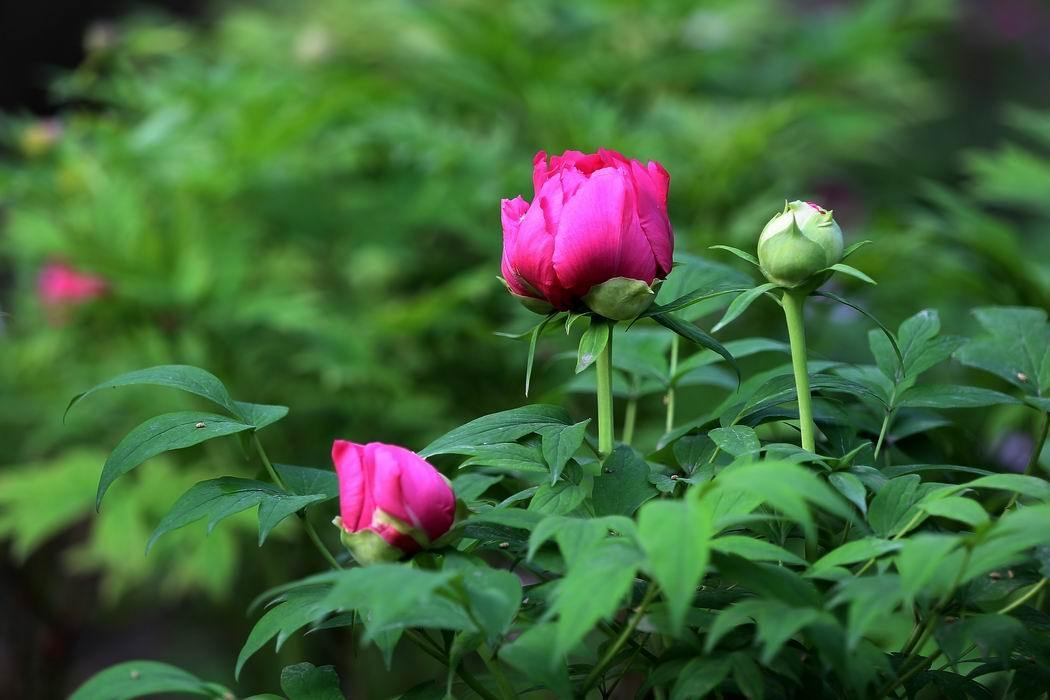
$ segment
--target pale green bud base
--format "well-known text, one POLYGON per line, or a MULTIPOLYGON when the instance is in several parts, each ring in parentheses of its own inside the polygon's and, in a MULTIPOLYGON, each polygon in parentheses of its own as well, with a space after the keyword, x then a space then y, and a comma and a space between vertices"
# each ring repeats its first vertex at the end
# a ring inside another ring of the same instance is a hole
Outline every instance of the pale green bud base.
MULTIPOLYGON (((377 563, 389 563, 398 561, 405 556, 405 552, 391 545, 374 530, 365 529, 350 533, 343 527, 341 518, 337 516, 332 522, 340 529, 340 540, 360 565, 365 566, 377 563)), ((424 548, 429 546, 430 542, 426 535, 408 524, 380 510, 376 510, 373 516, 373 520, 392 527, 400 533, 410 536, 424 548)))
POLYGON ((603 317, 617 321, 629 321, 636 318, 650 307, 656 296, 655 289, 643 281, 631 278, 617 277, 592 287, 582 300, 590 310, 603 317))

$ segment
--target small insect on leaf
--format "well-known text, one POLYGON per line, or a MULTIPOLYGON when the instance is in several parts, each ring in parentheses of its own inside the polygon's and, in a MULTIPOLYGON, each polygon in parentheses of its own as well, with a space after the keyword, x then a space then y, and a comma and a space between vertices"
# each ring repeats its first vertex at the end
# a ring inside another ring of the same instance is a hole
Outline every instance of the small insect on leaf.
POLYGON ((205 428, 206 426, 205 422, 201 421, 202 422, 198 422, 195 424, 195 428, 200 429, 205 428))

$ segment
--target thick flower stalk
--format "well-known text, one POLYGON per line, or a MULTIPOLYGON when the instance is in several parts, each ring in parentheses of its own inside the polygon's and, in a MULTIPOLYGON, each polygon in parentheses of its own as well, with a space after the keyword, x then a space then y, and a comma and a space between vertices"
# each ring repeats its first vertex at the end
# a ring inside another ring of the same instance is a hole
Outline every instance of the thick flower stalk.
POLYGON ((401 447, 379 443, 359 444, 337 439, 333 444, 332 455, 339 482, 340 516, 335 523, 342 529, 341 540, 361 565, 384 561, 395 561, 424 548, 449 530, 455 518, 455 497, 449 482, 430 464, 413 452, 401 447))

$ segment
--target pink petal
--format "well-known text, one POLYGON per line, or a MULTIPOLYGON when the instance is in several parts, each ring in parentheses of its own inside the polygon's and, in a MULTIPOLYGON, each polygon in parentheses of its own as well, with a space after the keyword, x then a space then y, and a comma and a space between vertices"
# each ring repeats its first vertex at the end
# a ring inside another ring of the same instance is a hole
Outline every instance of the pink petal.
MULTIPOLYGON (((350 532, 355 532, 362 528, 359 524, 362 518, 368 481, 361 453, 362 446, 345 440, 335 440, 332 447, 332 457, 339 482, 340 512, 343 528, 350 532)), ((371 519, 370 510, 366 518, 371 519)))
POLYGON ((519 195, 514 200, 502 199, 501 204, 501 211, 502 225, 504 237, 501 269, 504 278, 515 293, 522 296, 534 296, 522 284, 510 263, 516 244, 519 229, 521 221, 528 209, 529 204, 519 195))
MULTIPOLYGON (((505 246, 505 259, 503 270, 512 289, 534 289, 555 307, 562 309, 568 308, 571 299, 558 282, 552 262, 554 250, 554 233, 562 204, 562 191, 559 177, 546 181, 541 191, 533 201, 522 219, 510 246, 505 246)), ((536 296, 531 290, 525 295, 536 296)))
POLYGON ((543 150, 539 150, 535 155, 533 161, 533 175, 534 193, 538 193, 548 178, 547 159, 547 153, 543 150))
MULTIPOLYGON (((367 457, 373 464, 371 487, 376 509, 406 523, 410 523, 409 514, 405 506, 401 483, 402 469, 395 447, 379 443, 369 443, 365 448, 367 457)), ((368 526, 375 526, 377 522, 373 519, 368 526)))
POLYGON ((560 156, 555 156, 551 158, 551 166, 548 174, 552 174, 557 171, 570 168, 575 168, 585 175, 589 175, 606 165, 600 154, 584 154, 583 152, 575 150, 567 150, 560 156))
POLYGON ((403 497, 403 504, 410 523, 415 527, 422 529, 431 540, 437 539, 451 527, 455 514, 455 496, 447 481, 434 467, 415 453, 401 447, 387 446, 386 450, 397 459, 401 472, 400 486, 403 497))
POLYGON ((634 205, 633 187, 629 187, 622 172, 616 168, 605 168, 595 172, 565 205, 561 213, 555 243, 553 262, 559 282, 575 295, 584 296, 592 286, 618 276, 629 277, 651 283, 656 276, 656 264, 652 249, 642 230, 634 205))
POLYGON ((637 161, 631 161, 630 165, 637 198, 637 209, 641 227, 652 249, 659 271, 659 276, 665 276, 670 272, 673 262, 673 234, 666 210, 667 182, 666 171, 652 161, 648 170, 637 161), (660 170, 656 171, 651 167, 655 165, 660 170))

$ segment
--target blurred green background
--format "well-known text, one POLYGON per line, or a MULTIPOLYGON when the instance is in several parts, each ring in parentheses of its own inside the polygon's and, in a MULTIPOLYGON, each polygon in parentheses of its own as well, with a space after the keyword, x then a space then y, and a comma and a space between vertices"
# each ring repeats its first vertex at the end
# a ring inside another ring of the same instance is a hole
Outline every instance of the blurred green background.
MULTIPOLYGON (((320 567, 294 523, 282 525, 264 549, 256 551, 251 516, 203 537, 203 524, 180 531, 143 556, 147 535, 182 490, 204 477, 253 473, 234 439, 158 459, 118 483, 98 516, 92 503, 101 463, 122 435, 149 415, 186 406, 177 394, 139 388, 100 397, 62 421, 70 397, 115 373, 162 363, 199 364, 221 377, 237 399, 289 405, 292 414, 263 435, 276 461, 325 467, 332 438, 384 440, 415 447, 476 415, 520 404, 525 346, 492 333, 525 329, 533 320, 499 286, 499 198, 531 193, 531 158, 537 150, 614 148, 634 158, 660 160, 672 174, 670 209, 679 251, 717 258, 706 246, 719 242, 751 249, 762 225, 786 198, 814 199, 833 209, 849 241, 874 240, 850 262, 880 280, 878 288, 839 287, 893 327, 922 307, 938 308, 948 333, 973 333, 970 306, 996 304, 1047 306, 1050 299, 1050 44, 1050 8, 1035 0, 876 0, 852 2, 825 0, 529 0, 311 0, 292 3, 204 2, 189 19, 140 10, 87 28, 80 65, 50 79, 48 117, 16 104, 0 117, 0 653, 0 697, 60 698, 102 665, 129 658, 163 658, 225 683, 250 624, 245 603, 264 589, 320 567), (84 303, 45 304, 37 291, 42 268, 56 261, 108 280, 106 294, 84 303)), ((336 663, 363 698, 401 691, 432 671, 422 662, 396 679, 380 680, 376 658, 333 635, 291 640, 280 654, 248 664, 240 688, 271 691, 283 662, 336 663)), ((814 303, 813 346, 838 360, 866 361, 866 320, 814 303)), ((1010 463, 1024 446, 1022 414, 1005 409, 966 418, 982 450, 957 459, 1010 463)), ((555 359, 572 341, 542 343, 533 398, 570 402, 576 414, 589 415, 590 401, 561 390, 572 364, 555 359)), ((775 309, 757 304, 725 337, 785 336, 775 309)), ((659 399, 641 406, 643 445, 659 436, 659 399)), ((686 392, 683 420, 711 402, 708 387, 686 392)))

